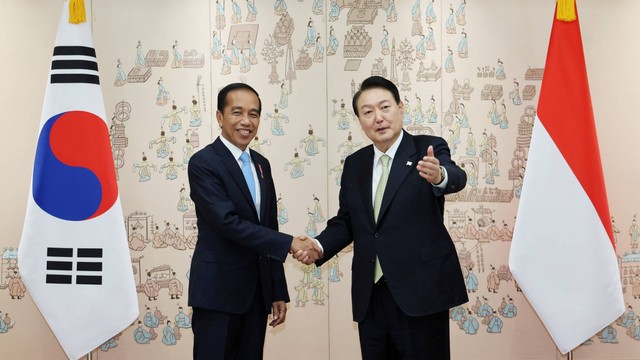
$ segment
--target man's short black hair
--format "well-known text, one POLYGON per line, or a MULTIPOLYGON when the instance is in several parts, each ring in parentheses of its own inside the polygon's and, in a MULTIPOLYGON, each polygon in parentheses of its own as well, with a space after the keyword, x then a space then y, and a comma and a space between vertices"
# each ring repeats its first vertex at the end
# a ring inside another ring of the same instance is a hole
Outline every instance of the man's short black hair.
POLYGON ((236 90, 242 90, 240 89, 248 90, 254 93, 258 99, 259 103, 259 107, 258 111, 260 115, 262 106, 261 100, 256 90, 250 86, 244 83, 231 83, 220 90, 218 94, 217 101, 217 110, 223 113, 223 110, 227 104, 227 96, 229 92, 236 90))
POLYGON ((361 85, 359 90, 355 93, 352 102, 352 106, 355 114, 358 116, 358 112, 357 105, 358 100, 363 91, 375 88, 380 88, 388 90, 392 94, 396 104, 400 104, 400 96, 399 91, 395 84, 389 80, 383 77, 377 76, 371 76, 363 81, 361 85))

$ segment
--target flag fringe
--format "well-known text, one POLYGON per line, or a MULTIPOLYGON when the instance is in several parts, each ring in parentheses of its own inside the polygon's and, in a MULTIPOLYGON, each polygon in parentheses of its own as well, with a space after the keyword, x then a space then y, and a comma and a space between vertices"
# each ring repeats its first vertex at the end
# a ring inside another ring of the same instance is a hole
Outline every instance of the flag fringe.
POLYGON ((69 0, 69 23, 74 24, 78 24, 86 22, 86 12, 84 0, 69 0))
POLYGON ((557 0, 557 12, 556 19, 560 21, 567 22, 571 22, 576 20, 575 0, 557 0))

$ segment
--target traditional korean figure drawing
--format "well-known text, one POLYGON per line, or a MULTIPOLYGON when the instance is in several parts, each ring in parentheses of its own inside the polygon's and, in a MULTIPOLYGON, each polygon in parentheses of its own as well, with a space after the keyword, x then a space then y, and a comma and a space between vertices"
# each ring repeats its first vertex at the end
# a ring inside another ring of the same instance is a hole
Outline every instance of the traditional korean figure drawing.
POLYGON ((201 110, 195 97, 196 96, 192 96, 192 106, 190 110, 190 124, 188 124, 192 127, 198 127, 202 125, 202 119, 201 110))
POLYGON ((252 22, 256 20, 257 16, 257 7, 255 3, 255 0, 247 0, 247 14, 246 21, 248 22, 252 22))
POLYGON ((412 20, 415 21, 421 20, 421 17, 420 0, 415 0, 415 1, 412 7, 412 20))
POLYGON ((323 62, 324 56, 324 51, 325 51, 324 47, 321 43, 320 41, 321 37, 319 35, 316 37, 315 44, 315 49, 313 57, 313 61, 316 62, 323 62))
POLYGON ((179 114, 187 111, 186 110, 185 107, 178 109, 174 101, 170 112, 164 115, 161 120, 161 125, 164 125, 168 119, 168 125, 171 132, 176 132, 182 128, 182 121, 179 114))
POLYGON ((186 329, 187 328, 191 328, 191 319, 188 315, 183 312, 183 307, 181 306, 180 305, 178 314, 175 317, 175 325, 180 328, 186 329))
MULTIPOLYGON (((149 301, 156 300, 157 300, 158 293, 160 289, 160 287, 158 283, 151 278, 151 273, 147 272, 147 279, 143 286, 143 290, 146 296, 148 297, 149 301)), ((145 325, 149 326, 146 322, 145 325)), ((150 311, 149 308, 148 311, 150 311)))
POLYGON ((334 167, 329 169, 329 175, 330 175, 335 172, 335 176, 334 178, 336 185, 340 186, 341 184, 341 178, 343 170, 344 164, 344 159, 340 159, 340 164, 334 167))
POLYGON ((156 165, 149 163, 145 154, 143 152, 142 158, 142 162, 133 164, 133 171, 138 170, 139 182, 145 182, 151 180, 151 170, 156 171, 156 165))
POLYGON ((320 203, 319 199, 314 194, 313 196, 314 204, 313 217, 315 222, 318 223, 323 222, 327 219, 323 216, 323 212, 320 203))
POLYGON ((387 14, 386 21, 389 22, 393 22, 397 21, 397 10, 395 4, 395 0, 391 0, 386 10, 386 16, 387 14))
POLYGON ((448 46, 447 52, 447 56, 444 64, 445 72, 450 73, 455 72, 455 67, 453 59, 453 51, 448 46))
POLYGON ((460 103, 460 111, 458 116, 456 117, 458 118, 460 122, 460 126, 463 128, 469 128, 469 121, 466 110, 466 106, 462 103, 460 103))
POLYGON ((499 59, 497 61, 497 68, 495 72, 495 78, 498 80, 502 80, 506 79, 506 73, 505 71, 503 62, 499 59))
POLYGON ((171 326, 171 322, 167 319, 166 324, 166 325, 163 330, 163 334, 162 343, 169 346, 174 345, 176 345, 177 341, 176 338, 176 334, 174 330, 171 326))
POLYGON ((515 78, 514 81, 514 88, 509 94, 513 104, 516 105, 520 105, 522 104, 522 100, 520 94, 519 86, 519 82, 517 82, 515 78))
POLYGON ((498 117, 499 127, 502 129, 507 129, 508 127, 508 123, 506 106, 503 99, 502 99, 501 104, 501 108, 499 114, 498 112, 498 117))
POLYGON ((165 174, 165 178, 168 180, 175 180, 178 176, 178 169, 186 170, 186 165, 184 164, 178 163, 174 161, 173 155, 169 155, 169 161, 161 166, 159 170, 160 174, 161 173, 165 170, 166 170, 165 174))
POLYGON ((170 99, 170 95, 169 93, 164 86, 163 80, 161 76, 157 83, 158 87, 158 93, 156 97, 156 104, 160 106, 165 105, 168 101, 170 99))
POLYGON ((216 29, 220 30, 224 29, 226 25, 225 14, 225 9, 224 0, 222 0, 222 4, 220 0, 216 0, 216 18, 215 16, 216 29))
POLYGON ((335 35, 335 31, 333 27, 334 26, 330 26, 329 37, 329 39, 327 51, 327 56, 332 56, 336 54, 339 44, 337 37, 335 35))
POLYGON ((638 247, 640 240, 640 228, 637 224, 636 220, 636 216, 634 214, 634 220, 633 218, 632 224, 629 229, 629 232, 631 249, 634 250, 638 249, 638 247))
POLYGON ((284 109, 288 107, 288 98, 289 92, 285 85, 286 85, 286 82, 282 82, 280 87, 281 93, 280 100, 278 106, 280 109, 284 109))
POLYGON ((479 329, 479 325, 478 321, 474 318, 471 312, 469 310, 467 319, 462 323, 461 327, 467 335, 475 335, 479 329))
POLYGON ((491 119, 491 123, 494 125, 498 125, 500 121, 499 116, 499 114, 497 108, 497 104, 495 100, 492 100, 492 104, 490 109, 487 115, 487 117, 491 119))
POLYGON ((231 0, 232 4, 232 9, 233 13, 232 18, 232 23, 234 24, 241 23, 242 19, 242 14, 240 6, 239 6, 235 0, 231 0))
POLYGON ((339 264, 339 258, 336 254, 329 262, 328 271, 328 280, 331 282, 340 282, 341 278, 344 274, 340 271, 339 264))
POLYGON ((388 30, 387 30, 385 25, 383 25, 383 37, 381 41, 380 42, 382 55, 388 55, 390 51, 389 48, 389 43, 388 39, 389 35, 388 30))
POLYGON ((461 58, 467 58, 468 56, 468 43, 467 34, 463 29, 462 33, 462 37, 459 43, 457 48, 458 50, 458 56, 461 58))
POLYGON ((122 64, 120 59, 117 59, 116 74, 116 76, 114 82, 114 86, 122 86, 127 83, 126 82, 126 75, 123 70, 122 68, 122 64))
POLYGON ((492 311, 494 312, 488 317, 487 326, 487 332, 490 333, 501 333, 502 331, 503 325, 503 321, 496 315, 496 311, 492 311))
POLYGON ((428 33, 425 39, 425 46, 426 50, 433 51, 437 50, 436 49, 436 45, 434 33, 432 27, 428 27, 428 33))
POLYGON ((420 39, 418 43, 416 44, 415 49, 416 55, 416 59, 421 60, 425 58, 426 56, 426 46, 425 37, 424 35, 420 35, 420 39))
POLYGON ((293 288, 296 290, 296 297, 295 299, 296 307, 305 307, 305 306, 308 301, 308 297, 306 287, 302 280, 298 281, 300 282, 293 288))
POLYGON ((456 23, 454 11, 454 10, 451 4, 450 7, 450 12, 445 24, 447 34, 455 34, 456 32, 456 23))
POLYGON ((262 139, 262 140, 257 136, 256 135, 249 145, 249 148, 259 153, 264 156, 265 154, 263 149, 262 148, 263 145, 270 146, 272 142, 268 139, 262 139))
POLYGON ((284 135, 283 123, 289 123, 289 120, 288 116, 278 112, 280 111, 277 106, 274 106, 274 113, 267 113, 267 118, 271 118, 271 132, 273 135, 280 136, 284 135))
POLYGON ((220 59, 222 56, 222 43, 220 39, 217 35, 217 31, 213 31, 212 40, 212 44, 211 57, 214 59, 220 59))
POLYGON ((465 283, 466 287, 468 293, 476 292, 478 288, 478 280, 476 276, 473 272, 473 268, 470 268, 467 275, 465 279, 465 283))
POLYGON ((602 343, 618 343, 617 334, 617 330, 610 325, 606 326, 602 331, 597 334, 598 337, 602 343))
POLYGON ((177 47, 178 45, 176 40, 174 45, 172 47, 172 52, 174 57, 173 60, 172 64, 172 68, 181 68, 183 67, 182 56, 179 51, 177 47))
POLYGON ((23 298, 26 292, 26 288, 17 270, 13 270, 13 274, 6 275, 9 279, 8 284, 9 294, 11 299, 15 299, 19 300, 19 299, 23 298))
POLYGON ((225 75, 230 74, 231 70, 232 60, 230 56, 228 54, 224 46, 223 45, 222 54, 223 58, 223 62, 221 71, 221 75, 225 75))
POLYGON ((426 9, 425 18, 426 22, 430 25, 438 20, 437 19, 436 13, 434 7, 434 0, 429 0, 426 9))
POLYGON ((257 64, 257 53, 255 49, 255 47, 251 39, 248 39, 248 49, 244 49, 247 50, 246 55, 248 59, 250 64, 254 65, 257 64))
POLYGON ((314 135, 313 128, 309 125, 308 135, 304 138, 299 141, 299 146, 304 146, 305 151, 308 156, 314 156, 319 153, 318 144, 320 142, 324 148, 326 145, 326 141, 318 136, 314 135))
POLYGON ((233 66, 234 65, 238 65, 240 62, 240 50, 238 49, 236 40, 234 37, 231 42, 232 50, 231 54, 232 54, 231 58, 233 66))
POLYGON ((144 54, 143 53, 141 41, 138 41, 138 43, 136 47, 136 56, 134 64, 138 67, 146 67, 146 63, 144 54))
POLYGON ((182 188, 179 191, 179 198, 177 206, 177 210, 184 213, 184 212, 188 211, 192 202, 191 201, 189 197, 183 184, 182 188))
MULTIPOLYGON (((163 159, 168 156, 170 152, 170 148, 169 143, 176 144, 176 139, 174 136, 166 137, 165 132, 162 128, 161 130, 160 137, 154 140, 149 143, 149 149, 153 149, 154 146, 156 146, 156 153, 157 157, 163 159)), ((146 159, 143 152, 143 160, 146 159)))
POLYGON ((283 203, 281 195, 280 195, 277 200, 277 217, 279 225, 283 225, 285 224, 289 221, 288 217, 288 213, 286 208, 283 203))
POLYGON ((424 113, 422 109, 422 102, 420 97, 419 97, 416 92, 415 97, 417 102, 413 110, 413 115, 414 121, 416 124, 420 124, 424 122, 425 121, 425 117, 424 113))
POLYGON ((322 0, 313 0, 312 7, 312 13, 315 15, 323 15, 324 1, 322 0))
POLYGON ((142 322, 138 319, 138 325, 136 329, 134 330, 133 335, 135 342, 139 344, 149 344, 151 340, 155 340, 157 336, 158 335, 153 332, 148 331, 142 326, 142 322))
POLYGON ((189 161, 194 152, 194 148, 190 141, 191 140, 187 137, 185 140, 185 144, 182 149, 183 151, 183 164, 188 164, 189 161))
POLYGON ((307 35, 305 39, 304 44, 306 47, 311 47, 315 46, 316 39, 317 35, 315 27, 313 24, 313 21, 310 17, 307 26, 307 35))
POLYGON ((357 119, 353 111, 346 108, 344 101, 341 99, 340 109, 335 110, 335 105, 338 101, 334 99, 333 102, 334 106, 334 110, 332 113, 332 117, 338 116, 338 130, 346 130, 350 128, 350 121, 356 121, 357 119))
POLYGON ((311 165, 309 158, 301 159, 297 150, 295 148, 294 158, 290 161, 285 164, 284 170, 287 171, 289 170, 289 167, 291 167, 290 174, 291 178, 294 179, 304 176, 304 164, 311 165))
POLYGON ((154 313, 152 313, 150 307, 146 306, 146 312, 143 318, 143 321, 144 325, 150 328, 154 328, 158 327, 159 323, 160 320, 156 317, 154 313))
POLYGON ((355 143, 352 138, 351 131, 348 136, 347 140, 339 145, 337 151, 338 153, 342 151, 341 160, 347 159, 346 158, 346 157, 354 153, 362 144, 361 142, 355 143))
POLYGON ((338 4, 337 5, 337 0, 330 0, 330 11, 328 15, 328 20, 331 22, 338 20, 340 12, 340 8, 338 4))
POLYGON ((183 284, 175 277, 176 273, 172 271, 172 277, 169 281, 168 286, 169 294, 172 300, 173 299, 180 299, 183 293, 183 284))
POLYGON ((457 10, 456 11, 456 21, 458 25, 462 26, 466 25, 466 15, 465 10, 466 4, 466 0, 462 0, 457 10))
MULTIPOLYGON (((430 99, 430 104, 426 114, 428 119, 429 124, 430 123, 436 123, 438 114, 437 115, 436 102, 434 96, 432 95, 430 99)), ((459 143, 459 134, 457 134, 458 138, 456 143, 459 143)))
POLYGON ((412 121, 411 118, 412 118, 411 107, 408 99, 405 94, 403 101, 404 102, 403 119, 403 125, 410 125, 412 121))
POLYGON ((281 16, 283 14, 287 12, 287 5, 285 0, 275 0, 274 5, 274 11, 275 15, 281 16))
POLYGON ((241 73, 245 73, 249 71, 251 69, 251 65, 249 60, 245 54, 245 50, 244 49, 240 51, 240 57, 241 61, 240 66, 240 71, 241 73))

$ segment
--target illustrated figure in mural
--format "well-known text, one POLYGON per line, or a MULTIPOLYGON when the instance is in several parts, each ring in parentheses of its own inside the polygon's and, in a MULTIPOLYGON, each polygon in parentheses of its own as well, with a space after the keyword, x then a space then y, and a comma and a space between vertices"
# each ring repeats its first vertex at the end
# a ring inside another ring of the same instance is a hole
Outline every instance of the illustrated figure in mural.
POLYGON ((458 56, 461 58, 467 58, 468 56, 468 44, 467 33, 466 33, 463 28, 461 35, 462 33, 462 37, 459 43, 457 48, 458 50, 458 56))
MULTIPOLYGON (((161 129, 160 137, 156 139, 149 142, 149 149, 153 149, 154 146, 156 146, 156 153, 158 158, 166 158, 170 152, 170 148, 169 143, 176 144, 176 139, 174 136, 166 137, 165 130, 161 129)), ((146 158, 143 152, 143 163, 146 158)), ((163 121, 164 123, 164 118, 163 121)))
POLYGON ((257 16, 257 7, 255 3, 255 0, 247 0, 247 14, 246 21, 248 22, 252 22, 256 20, 257 16))
POLYGON ((330 11, 328 15, 328 20, 331 22, 338 20, 340 12, 340 8, 337 3, 337 0, 330 0, 330 11))
POLYGON ((457 146, 455 143, 455 134, 453 130, 451 129, 449 129, 449 135, 446 140, 448 145, 449 146, 451 155, 455 155, 456 154, 457 146))
POLYGON ((265 154, 263 148, 262 150, 262 145, 270 146, 271 144, 270 140, 268 139, 264 140, 260 140, 258 136, 255 136, 254 138, 249 145, 250 149, 255 151, 264 156, 265 154))
POLYGON ((189 210, 189 206, 190 200, 183 183, 183 185, 179 191, 179 200, 177 206, 177 210, 181 212, 185 212, 189 210))
POLYGON ((390 0, 386 10, 386 21, 389 22, 396 22, 397 20, 397 9, 394 0, 390 0))
POLYGON ((497 293, 499 288, 500 280, 495 270, 495 267, 491 266, 491 271, 487 278, 487 288, 488 292, 490 292, 497 293))
MULTIPOLYGON (((491 223, 487 229, 487 235, 490 240, 494 241, 501 240, 501 235, 500 231, 495 223, 495 222, 494 218, 493 220, 492 218, 491 223)), ((498 279, 498 285, 499 283, 499 279, 498 279)))
POLYGON ((617 336, 617 330, 610 325, 607 325, 602 331, 598 333, 598 337, 602 343, 618 343, 617 336))
POLYGON ((466 15, 465 10, 466 4, 466 0, 462 0, 457 10, 456 11, 456 21, 458 25, 462 26, 466 25, 466 15))
POLYGON ((632 327, 635 323, 635 321, 638 317, 636 313, 633 310, 632 306, 628 305, 626 311, 616 320, 616 324, 617 324, 623 327, 628 328, 632 327))
POLYGON ((304 164, 310 165, 311 163, 309 159, 301 159, 297 150, 295 148, 294 158, 285 164, 284 170, 288 172, 289 166, 291 166, 290 175, 292 179, 300 178, 300 177, 304 176, 304 164))
POLYGON ((301 264, 301 269, 303 273, 302 283, 308 288, 312 288, 311 287, 313 280, 313 274, 314 264, 304 265, 306 264, 301 264))
POLYGON ((309 211, 308 207, 307 209, 307 213, 308 217, 307 225, 305 228, 305 232, 308 236, 313 237, 314 237, 318 234, 317 230, 316 221, 315 221, 313 212, 309 211))
POLYGON ((313 24, 313 21, 310 17, 307 26, 307 34, 305 39, 304 44, 307 47, 311 47, 315 46, 317 35, 315 27, 313 24))
POLYGON ((156 104, 160 106, 165 105, 168 101, 170 99, 170 95, 169 93, 164 86, 162 77, 160 77, 157 83, 158 87, 158 93, 156 97, 156 104))
POLYGON ((338 255, 336 255, 329 261, 328 268, 328 280, 331 282, 340 282, 342 276, 343 277, 344 276, 339 267, 339 260, 338 255))
MULTIPOLYGON (((338 110, 333 110, 332 117, 338 116, 338 129, 342 130, 346 130, 350 128, 350 121, 355 118, 355 114, 350 110, 346 108, 343 99, 341 99, 340 109, 338 110)), ((335 103, 337 102, 334 98, 334 109, 335 109, 335 103)))
POLYGON ((493 309, 488 303, 488 299, 484 297, 483 298, 484 302, 482 304, 478 309, 476 313, 479 317, 483 317, 484 318, 491 315, 493 313, 493 309))
POLYGON ((286 208, 283 203, 281 196, 279 196, 277 200, 277 216, 278 222, 281 226, 282 225, 286 224, 288 221, 288 213, 286 208))
POLYGON ((178 48, 177 47, 177 40, 174 45, 172 47, 173 56, 174 56, 172 64, 172 68, 181 68, 183 67, 182 56, 179 52, 178 48))
POLYGON ((281 84, 280 89, 281 93, 280 100, 278 106, 280 109, 284 109, 288 107, 288 98, 289 92, 286 86, 285 87, 286 83, 283 81, 281 84))
POLYGON ((126 82, 126 75, 123 70, 122 68, 122 64, 120 59, 117 59, 116 74, 116 76, 114 82, 114 86, 122 86, 127 83, 126 82))
POLYGON ((232 52, 231 51, 232 57, 231 56, 232 63, 233 65, 237 65, 240 64, 240 50, 238 49, 236 40, 235 38, 231 40, 232 52))
POLYGON ((496 311, 492 311, 494 312, 489 316, 487 326, 487 332, 490 333, 501 333, 503 326, 503 321, 496 315, 496 311))
POLYGON ((245 54, 245 50, 244 49, 240 51, 240 60, 241 58, 240 67, 240 71, 241 73, 245 73, 251 70, 251 65, 249 60, 245 54))
MULTIPOLYGON (((436 103, 435 99, 433 95, 431 95, 429 107, 426 113, 428 118, 428 122, 431 123, 436 123, 437 121, 437 116, 436 103)), ((461 142, 459 140, 459 134, 456 135, 458 136, 457 143, 461 142)))
POLYGON ((322 0, 313 0, 312 7, 312 13, 316 15, 323 15, 324 1, 322 0))
POLYGON ((224 29, 226 25, 224 0, 222 0, 222 4, 220 0, 216 0, 216 15, 215 17, 216 29, 220 30, 224 29))
POLYGON ((171 322, 167 319, 166 324, 166 325, 163 330, 163 334, 162 343, 169 346, 174 345, 177 343, 176 339, 176 335, 174 329, 170 326, 171 322))
POLYGON ((403 99, 404 108, 403 113, 403 125, 410 125, 412 120, 411 119, 412 115, 411 108, 408 98, 407 99, 406 94, 403 99))
POLYGON ((324 284, 323 282, 318 280, 314 280, 312 284, 313 293, 312 294, 312 299, 315 305, 325 305, 324 301, 326 296, 326 294, 324 291, 324 284))
POLYGON ((501 109, 499 113, 498 112, 498 117, 499 127, 502 129, 507 129, 508 127, 508 123, 506 107, 506 106, 503 99, 501 102, 501 109))
POLYGON ((636 220, 636 216, 634 214, 634 220, 633 218, 632 224, 629 229, 630 240, 631 249, 633 250, 638 249, 638 246, 640 242, 640 228, 637 224, 636 220))
POLYGON ((493 125, 498 125, 500 121, 499 116, 499 114, 497 108, 497 103, 496 101, 492 99, 492 104, 490 109, 487 115, 487 118, 490 118, 493 125))
POLYGON ((217 35, 217 31, 214 30, 212 36, 212 42, 211 57, 214 59, 220 59, 222 56, 222 43, 220 39, 217 35))
POLYGON ((425 37, 424 35, 420 35, 420 40, 415 47, 416 57, 416 59, 421 60, 425 58, 426 56, 426 48, 425 37))
POLYGON ((134 63, 136 67, 146 67, 146 63, 144 54, 143 53, 141 41, 139 40, 137 45, 136 48, 136 58, 134 62, 134 63))
POLYGON ((640 298, 640 274, 636 273, 634 281, 632 288, 632 294, 634 299, 636 299, 640 298))
POLYGON ((221 75, 225 75, 230 74, 231 71, 232 61, 231 57, 228 54, 225 47, 223 45, 222 54, 223 58, 223 62, 221 71, 221 75))
POLYGON ((611 216, 611 222, 612 230, 614 238, 614 245, 617 245, 618 241, 618 237, 621 232, 617 226, 616 225, 613 216, 611 216))
POLYGON ((150 328, 154 328, 158 327, 159 323, 159 319, 152 313, 150 308, 146 305, 146 312, 143 318, 143 321, 144 325, 150 328))
POLYGON ((194 148, 190 141, 191 140, 187 137, 185 140, 185 144, 182 149, 183 153, 183 164, 188 164, 189 161, 194 152, 194 148))
POLYGON ((320 203, 318 198, 314 195, 313 194, 314 205, 313 218, 316 223, 323 222, 325 221, 320 203))
POLYGON ((198 127, 202 125, 202 119, 201 110, 195 97, 196 96, 192 96, 192 106, 190 110, 190 126, 193 127, 198 127))
POLYGON ((296 291, 296 297, 295 299, 296 307, 305 307, 306 303, 309 301, 308 298, 306 286, 304 285, 302 280, 300 280, 298 284, 299 285, 293 286, 296 291))
POLYGON ((513 104, 516 105, 521 105, 522 103, 519 87, 519 82, 517 82, 515 78, 514 81, 514 88, 509 94, 513 104))
POLYGON ((324 46, 321 44, 320 39, 321 38, 319 35, 316 37, 315 44, 315 49, 313 57, 313 61, 316 62, 323 62, 324 56, 324 46))
POLYGON ((436 13, 434 7, 434 0, 429 0, 426 9, 425 18, 426 22, 430 25, 438 20, 437 19, 436 13))
POLYGON ((148 163, 146 156, 143 151, 142 158, 142 162, 133 164, 133 171, 138 170, 139 182, 145 182, 151 180, 151 170, 155 171, 157 168, 155 164, 148 163))
POLYGON ((172 272, 172 277, 169 281, 168 288, 169 286, 169 294, 172 300, 173 299, 178 299, 182 296, 183 290, 183 285, 175 276, 175 272, 172 272))
POLYGON ((421 11, 420 6, 421 0, 415 0, 415 1, 412 7, 412 20, 415 21, 420 21, 421 19, 421 11))
POLYGON ((289 119, 287 115, 280 113, 278 107, 274 105, 274 113, 267 113, 267 118, 271 118, 271 132, 273 135, 280 136, 284 135, 283 123, 289 123, 289 119))
POLYGON ((110 349, 113 348, 117 347, 117 343, 115 337, 113 337, 111 338, 99 346, 100 350, 106 352, 110 349))
POLYGON ((477 332, 479 328, 479 323, 473 316, 471 312, 469 310, 467 319, 463 322, 461 327, 465 332, 465 334, 470 335, 475 335, 477 332))
POLYGON ((153 332, 148 331, 142 326, 142 322, 138 319, 138 325, 136 329, 134 330, 133 335, 135 342, 139 344, 149 344, 151 340, 155 340, 157 336, 158 335, 153 332))
POLYGON ((416 124, 420 124, 424 122, 425 121, 425 117, 424 113, 422 109, 422 104, 421 99, 416 92, 415 97, 417 102, 413 110, 413 115, 414 121, 416 124))
POLYGON ((455 72, 455 67, 453 59, 453 51, 448 46, 447 52, 447 56, 445 60, 444 66, 445 72, 450 73, 455 72))
POLYGON ((274 5, 274 14, 280 16, 287 12, 287 5, 285 0, 275 0, 274 5))
POLYGON ((387 30, 385 25, 383 25, 383 29, 382 34, 383 32, 383 37, 381 41, 380 42, 382 55, 388 55, 390 51, 389 48, 389 42, 388 40, 389 34, 387 30))
POLYGON ((299 146, 304 146, 305 152, 308 156, 314 156, 319 153, 318 147, 318 143, 321 143, 324 148, 326 145, 326 141, 318 136, 314 135, 313 128, 309 125, 308 135, 304 138, 299 141, 299 146))
POLYGON ((163 116, 161 120, 161 125, 164 125, 165 121, 170 120, 168 125, 171 132, 176 132, 182 128, 182 121, 179 114, 187 111, 186 110, 185 107, 178 109, 174 101, 170 112, 163 116))
POLYGON ((194 338, 193 359, 210 359, 227 352, 239 359, 262 359, 264 342, 267 325, 276 327, 286 320, 286 303, 289 299, 283 264, 289 252, 303 254, 319 246, 305 239, 278 232, 276 205, 276 194, 269 161, 247 147, 258 132, 262 107, 258 93, 246 83, 231 83, 218 92, 216 118, 222 133, 213 142, 194 154, 188 168, 190 193, 197 215, 198 238, 191 262, 189 281, 189 306, 193 308, 192 327, 194 338), (268 323, 269 312, 273 316, 268 323))
POLYGON ((142 225, 141 223, 138 227, 136 223, 131 227, 132 231, 130 235, 129 233, 128 243, 129 241, 129 247, 130 249, 135 251, 139 251, 143 250, 146 246, 145 240, 143 235, 137 232, 141 227, 142 229, 142 225))
POLYGON ((495 78, 498 80, 502 80, 506 79, 506 73, 505 71, 503 62, 499 59, 497 61, 498 66, 495 72, 495 78))
POLYGON ((478 280, 476 276, 473 272, 473 268, 469 268, 468 273, 466 277, 465 282, 466 289, 468 293, 474 293, 477 291, 478 287, 478 280))
POLYGON ((640 340, 640 325, 635 326, 635 325, 628 328, 628 330, 626 332, 629 336, 636 340, 640 340))
POLYGON ((11 274, 8 283, 9 294, 11 297, 11 299, 20 299, 24 296, 26 292, 26 288, 18 272, 15 269, 12 276, 11 274))
POLYGON ((327 50, 327 56, 331 56, 336 54, 339 44, 337 37, 335 35, 335 31, 333 27, 334 26, 330 26, 328 47, 327 50))
POLYGON ((335 176, 334 178, 336 185, 340 186, 340 183, 344 165, 344 159, 341 159, 339 165, 336 166, 332 168, 330 168, 328 174, 330 175, 335 172, 335 176))
POLYGON ((257 64, 257 53, 255 49, 255 47, 251 39, 248 39, 248 50, 247 54, 246 54, 250 64, 254 65, 257 64))
POLYGON ((151 273, 147 272, 147 279, 143 286, 143 290, 146 296, 148 297, 149 301, 156 300, 157 300, 158 293, 160 289, 160 287, 158 283, 151 278, 151 273))
POLYGON ((436 45, 434 33, 432 26, 427 29, 429 30, 424 42, 425 42, 425 44, 426 50, 433 51, 437 50, 436 49, 436 45))
POLYGON ((168 246, 167 242, 165 241, 165 237, 159 230, 158 226, 156 224, 155 229, 156 230, 151 232, 153 233, 152 246, 155 248, 164 248, 168 246))
POLYGON ((2 317, 2 313, 0 310, 0 333, 7 333, 9 330, 9 325, 2 317))
POLYGON ((231 20, 233 24, 241 23, 242 19, 242 14, 240 6, 238 5, 236 0, 231 0, 233 14, 231 20))
POLYGON ((413 136, 402 129, 403 106, 398 89, 394 83, 382 77, 373 76, 364 80, 354 96, 354 111, 365 134, 373 143, 346 157, 340 192, 340 208, 336 216, 327 221, 327 228, 316 237, 323 249, 323 253, 293 257, 303 261, 316 260, 315 265, 319 267, 348 246, 353 244, 352 295, 353 317, 358 323, 363 359, 374 358, 388 351, 407 358, 417 354, 421 357, 434 358, 437 351, 443 358, 449 356, 449 308, 468 302, 460 263, 455 248, 443 222, 444 195, 462 189, 466 184, 466 174, 452 161, 445 141, 441 137, 427 136, 413 136), (403 332, 396 336, 413 349, 413 354, 403 353, 405 347, 392 344, 393 340, 380 342, 377 333, 385 338, 392 329, 397 330, 394 324, 377 325, 374 319, 387 313, 395 308, 392 323, 415 323, 410 332, 403 332), (445 248, 437 260, 407 256, 436 244, 445 248), (389 238, 402 239, 402 247, 393 242, 373 241, 370 234, 378 232, 389 238), (363 179, 370 179, 370 186, 362 186, 363 179), (434 238, 425 238, 424 233, 437 234, 434 238), (433 337, 439 337, 442 341, 427 341, 433 337), (378 266, 370 262, 377 256, 378 266))
POLYGON ((341 157, 342 160, 346 159, 346 157, 354 153, 362 144, 362 142, 355 143, 353 141, 351 133, 349 133, 347 140, 339 145, 337 150, 338 154, 343 148, 344 150, 341 157))
POLYGON ((447 17, 445 28, 446 26, 446 32, 449 34, 455 34, 456 32, 456 22, 455 17, 454 10, 452 5, 450 5, 450 12, 448 18, 447 17))
POLYGON ((175 326, 179 328, 191 328, 191 319, 188 315, 183 312, 183 307, 181 306, 180 305, 178 314, 175 317, 175 326))
POLYGON ((465 310, 462 306, 458 305, 450 310, 449 314, 449 318, 453 321, 461 324, 463 321, 467 319, 467 314, 465 310))
POLYGON ((509 298, 509 301, 502 311, 502 315, 506 318, 512 318, 516 316, 517 314, 517 308, 513 302, 513 299, 509 298))

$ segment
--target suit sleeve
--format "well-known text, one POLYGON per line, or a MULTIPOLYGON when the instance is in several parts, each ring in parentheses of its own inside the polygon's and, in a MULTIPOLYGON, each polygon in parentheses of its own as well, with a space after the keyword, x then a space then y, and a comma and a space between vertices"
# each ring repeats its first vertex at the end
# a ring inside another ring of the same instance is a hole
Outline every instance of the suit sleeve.
POLYGON ((434 153, 441 165, 446 169, 448 178, 446 187, 443 189, 437 187, 433 187, 435 195, 440 196, 461 191, 466 185, 467 178, 466 176, 466 172, 463 170, 451 159, 450 150, 446 142, 443 138, 436 137, 433 144, 434 148, 434 153))
POLYGON ((203 216, 206 223, 210 225, 223 238, 268 257, 277 259, 281 262, 285 262, 293 237, 245 219, 239 216, 235 205, 229 196, 240 196, 238 191, 230 195, 235 190, 230 188, 232 180, 228 175, 225 179, 221 174, 222 165, 218 159, 206 159, 201 157, 194 161, 190 161, 188 171, 192 199, 196 205, 198 212, 198 216, 203 216))

